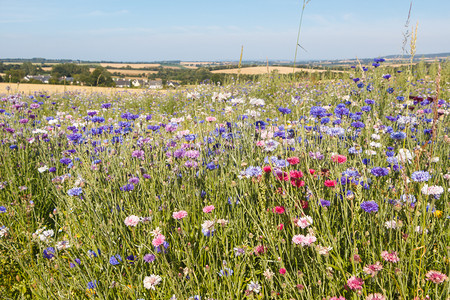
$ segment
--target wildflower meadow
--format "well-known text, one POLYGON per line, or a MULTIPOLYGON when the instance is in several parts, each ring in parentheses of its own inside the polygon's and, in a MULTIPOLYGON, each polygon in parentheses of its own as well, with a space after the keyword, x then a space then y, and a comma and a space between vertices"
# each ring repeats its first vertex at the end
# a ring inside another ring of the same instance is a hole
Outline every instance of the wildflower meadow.
POLYGON ((348 68, 346 79, 314 81, 310 80, 297 81, 291 75, 267 74, 247 82, 231 79, 221 85, 206 83, 165 93, 145 90, 103 93, 71 92, 52 94, 41 92, 29 94, 2 93, 0 105, 0 299, 385 299, 449 299, 450 213, 450 139, 449 135, 450 89, 450 64, 434 65, 414 72, 408 67, 390 67, 380 58, 369 65, 348 68))

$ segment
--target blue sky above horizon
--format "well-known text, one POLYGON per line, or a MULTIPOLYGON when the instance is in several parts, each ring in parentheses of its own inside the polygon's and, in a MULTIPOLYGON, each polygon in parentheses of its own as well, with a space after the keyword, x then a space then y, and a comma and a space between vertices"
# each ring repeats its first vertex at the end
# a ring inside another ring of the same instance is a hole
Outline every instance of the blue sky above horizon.
MULTIPOLYGON (((50 59, 69 59, 123 61, 149 61, 172 60, 197 61, 220 60, 239 60, 241 46, 244 46, 244 60, 284 59, 293 61, 303 0, 231 0, 218 2, 205 0, 139 1, 96 0, 62 1, 0 0, 0 58, 25 58, 42 57, 50 59)), ((413 2, 409 27, 404 28, 411 0, 388 0, 367 1, 345 0, 311 0, 305 7, 299 42, 306 50, 298 49, 297 61, 316 59, 367 58, 395 54, 402 54, 403 34, 418 23, 417 53, 431 53, 450 52, 450 0, 417 0, 413 2)))

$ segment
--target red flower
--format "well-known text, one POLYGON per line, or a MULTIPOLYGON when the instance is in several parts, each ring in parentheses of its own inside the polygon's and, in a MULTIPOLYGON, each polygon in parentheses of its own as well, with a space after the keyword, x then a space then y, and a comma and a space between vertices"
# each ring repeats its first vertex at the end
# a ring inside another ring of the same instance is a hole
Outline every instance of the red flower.
POLYGON ((289 174, 291 178, 295 178, 296 179, 301 178, 303 177, 303 173, 300 171, 293 170, 289 172, 291 173, 289 174))
POLYGON ((277 207, 273 208, 273 212, 279 214, 283 214, 285 212, 285 208, 281 206, 275 206, 277 207))
POLYGON ((278 180, 283 181, 288 181, 289 179, 289 174, 286 172, 281 172, 277 174, 277 176, 278 180))
POLYGON ((309 169, 309 172, 312 176, 314 174, 316 170, 312 169, 309 169))
POLYGON ((340 164, 344 163, 348 160, 347 159, 344 155, 333 155, 332 158, 333 162, 338 162, 340 164))
POLYGON ((299 187, 303 187, 305 184, 305 182, 301 180, 297 179, 291 179, 291 184, 296 187, 299 188, 299 187))
POLYGON ((280 268, 279 271, 280 274, 283 275, 286 273, 286 269, 284 268, 280 268))
POLYGON ((265 166, 264 165, 263 170, 265 173, 270 173, 271 171, 271 167, 269 166, 265 166))
POLYGON ((326 180, 324 183, 325 186, 330 187, 335 187, 337 183, 335 180, 326 180))
POLYGON ((288 164, 295 165, 299 163, 299 158, 297 157, 290 157, 292 158, 287 158, 287 161, 290 163, 288 164))
POLYGON ((282 223, 278 225, 277 229, 281 231, 284 227, 284 224, 282 223))
POLYGON ((307 209, 309 206, 309 205, 308 201, 304 200, 301 200, 301 205, 303 209, 307 209))

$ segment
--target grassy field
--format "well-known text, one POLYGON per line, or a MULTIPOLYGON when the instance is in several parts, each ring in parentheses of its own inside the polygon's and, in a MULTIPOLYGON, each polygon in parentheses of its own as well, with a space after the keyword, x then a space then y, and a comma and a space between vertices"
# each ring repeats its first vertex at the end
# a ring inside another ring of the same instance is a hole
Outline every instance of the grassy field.
POLYGON ((394 71, 377 58, 373 64, 350 70, 348 79, 294 81, 294 76, 264 74, 255 79, 193 86, 168 92, 162 91, 72 87, 37 85, 0 86, 0 299, 203 299, 408 300, 449 299, 450 247, 450 121, 450 64, 394 71))

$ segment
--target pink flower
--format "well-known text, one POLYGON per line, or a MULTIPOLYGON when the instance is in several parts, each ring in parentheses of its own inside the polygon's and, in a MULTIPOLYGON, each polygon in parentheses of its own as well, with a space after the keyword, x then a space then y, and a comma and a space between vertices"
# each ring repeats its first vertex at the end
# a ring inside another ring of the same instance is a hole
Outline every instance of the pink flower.
POLYGON ((389 253, 386 251, 382 251, 381 253, 381 257, 386 261, 395 263, 399 261, 400 260, 396 252, 394 251, 390 253, 389 253))
POLYGON ((261 147, 265 145, 265 143, 262 139, 261 141, 259 141, 255 144, 260 147, 261 147))
POLYGON ((345 297, 341 296, 337 297, 332 297, 328 300, 346 300, 345 297))
POLYGON ((287 162, 288 161, 290 165, 294 165, 298 164, 300 160, 299 159, 298 157, 290 157, 292 158, 287 158, 287 162))
POLYGON ((366 300, 386 300, 386 297, 383 295, 379 293, 371 293, 373 294, 369 294, 366 298, 366 300))
POLYGON ((280 268, 279 271, 280 274, 283 275, 286 273, 286 269, 284 268, 280 268))
POLYGON ((337 183, 335 180, 326 180, 324 183, 325 186, 328 187, 335 187, 337 183))
POLYGON ((363 271, 367 274, 372 276, 370 277, 372 277, 376 276, 378 272, 382 270, 383 267, 380 262, 377 261, 376 263, 372 265, 368 265, 363 268, 363 271))
POLYGON ((350 289, 355 290, 362 290, 362 286, 364 283, 364 281, 362 279, 355 276, 351 276, 347 281, 347 284, 350 289))
POLYGON ((211 116, 205 118, 207 122, 211 122, 216 121, 216 118, 211 116))
POLYGON ((340 164, 344 163, 348 160, 347 159, 344 155, 333 155, 332 158, 333 162, 338 162, 340 164))
POLYGON ((448 276, 440 272, 433 270, 431 270, 427 272, 425 276, 428 277, 425 279, 434 282, 432 283, 438 284, 448 280, 448 276))
POLYGON ((301 235, 297 235, 293 236, 292 240, 294 244, 304 246, 308 246, 315 242, 317 240, 315 236, 311 235, 308 234, 307 236, 301 235))
POLYGON ((182 219, 187 216, 188 213, 185 211, 180 211, 176 212, 173 212, 173 218, 178 220, 182 219))
POLYGON ((313 224, 313 220, 312 217, 308 216, 304 216, 306 217, 302 217, 297 221, 296 225, 302 228, 303 229, 313 224))
POLYGON ((155 237, 152 241, 152 243, 154 247, 158 247, 163 244, 165 240, 165 236, 161 234, 159 234, 159 235, 155 237))
POLYGON ((215 208, 213 205, 209 205, 211 206, 207 206, 203 208, 203 212, 205 213, 209 213, 213 211, 215 208))
POLYGON ((134 227, 139 223, 140 219, 139 217, 134 215, 129 215, 131 216, 126 217, 124 221, 124 222, 126 226, 130 226, 134 227))
POLYGON ((281 206, 277 206, 273 208, 273 212, 279 214, 283 214, 285 212, 285 208, 281 206))

